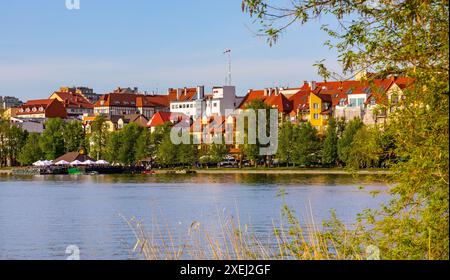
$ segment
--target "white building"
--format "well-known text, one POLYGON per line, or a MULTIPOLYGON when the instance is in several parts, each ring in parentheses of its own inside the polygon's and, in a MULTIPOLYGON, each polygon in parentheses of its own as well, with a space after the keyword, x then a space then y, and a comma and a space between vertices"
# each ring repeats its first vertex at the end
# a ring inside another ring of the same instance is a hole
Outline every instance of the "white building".
POLYGON ((171 95, 170 110, 171 113, 182 113, 194 119, 205 116, 208 117, 214 115, 223 116, 226 114, 226 110, 234 110, 241 102, 242 98, 236 96, 236 91, 234 86, 213 87, 211 94, 205 94, 204 86, 199 86, 196 88, 189 88, 169 89, 169 95, 171 95))

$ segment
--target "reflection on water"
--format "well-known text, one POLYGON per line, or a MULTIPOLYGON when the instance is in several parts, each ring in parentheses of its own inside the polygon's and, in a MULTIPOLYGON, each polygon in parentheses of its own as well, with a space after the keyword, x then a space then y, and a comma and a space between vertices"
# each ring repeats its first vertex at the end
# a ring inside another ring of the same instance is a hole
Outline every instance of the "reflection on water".
POLYGON ((0 259, 64 259, 66 246, 73 245, 80 247, 82 259, 124 259, 136 257, 130 252, 135 240, 133 234, 122 216, 127 218, 136 217, 151 231, 157 228, 168 230, 177 238, 183 238, 193 221, 200 221, 201 225, 220 236, 220 229, 217 224, 218 216, 239 216, 242 223, 251 225, 254 232, 260 236, 270 236, 273 231, 273 224, 280 223, 280 213, 282 202, 278 194, 282 188, 286 193, 285 201, 294 209, 301 220, 306 221, 311 206, 316 221, 326 219, 331 209, 336 209, 339 218, 350 225, 357 213, 368 207, 375 207, 388 198, 383 192, 388 189, 379 178, 364 176, 355 177, 344 175, 307 175, 223 174, 199 175, 129 175, 0 177, 0 259), (368 193, 375 190, 383 191, 381 195, 374 198, 368 193))

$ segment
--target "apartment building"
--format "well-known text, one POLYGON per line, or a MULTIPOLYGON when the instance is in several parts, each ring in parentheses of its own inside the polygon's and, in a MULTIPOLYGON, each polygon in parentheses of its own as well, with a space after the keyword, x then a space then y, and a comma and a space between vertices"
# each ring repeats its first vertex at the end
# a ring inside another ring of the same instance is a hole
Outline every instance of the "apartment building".
POLYGON ((178 88, 176 89, 170 88, 168 92, 170 103, 170 112, 184 114, 195 120, 204 116, 208 117, 214 115, 225 116, 228 109, 229 110, 234 110, 241 103, 242 98, 236 96, 236 91, 234 86, 213 87, 211 93, 205 94, 205 90, 204 86, 199 86, 195 88, 178 88))
POLYGON ((150 95, 140 94, 136 88, 132 89, 134 90, 118 88, 114 92, 104 95, 94 104, 94 115, 118 116, 138 114, 142 114, 149 120, 157 111, 169 111, 169 96, 165 95, 150 95))
POLYGON ((67 112, 64 103, 56 99, 42 99, 38 100, 30 100, 26 102, 26 103, 19 107, 19 111, 17 112, 16 117, 20 119, 36 119, 44 121, 48 118, 63 118, 63 119, 67 117, 67 112))
POLYGON ((94 110, 94 106, 81 92, 75 88, 61 87, 59 90, 54 92, 48 99, 56 99, 64 104, 64 106, 66 109, 68 118, 72 118, 81 119, 83 115, 92 114, 94 110))

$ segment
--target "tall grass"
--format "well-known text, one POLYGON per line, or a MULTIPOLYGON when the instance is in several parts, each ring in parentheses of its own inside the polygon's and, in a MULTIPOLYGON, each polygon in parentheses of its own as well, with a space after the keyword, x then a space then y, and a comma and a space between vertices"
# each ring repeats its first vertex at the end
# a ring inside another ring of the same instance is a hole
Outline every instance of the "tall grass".
POLYGON ((242 224, 239 218, 227 217, 218 214, 218 230, 213 234, 211 228, 205 228, 199 221, 194 221, 187 229, 185 235, 175 239, 173 234, 167 225, 162 229, 160 223, 154 223, 152 229, 148 232, 141 222, 134 218, 126 221, 135 234, 136 242, 132 252, 147 260, 272 260, 328 260, 351 259, 365 259, 362 248, 352 245, 353 231, 347 230, 343 224, 339 222, 333 213, 331 220, 319 226, 315 222, 312 212, 308 213, 308 221, 303 225, 288 206, 284 204, 282 213, 283 221, 276 225, 272 220, 273 228, 273 233, 264 239, 253 232, 250 225, 242 224))

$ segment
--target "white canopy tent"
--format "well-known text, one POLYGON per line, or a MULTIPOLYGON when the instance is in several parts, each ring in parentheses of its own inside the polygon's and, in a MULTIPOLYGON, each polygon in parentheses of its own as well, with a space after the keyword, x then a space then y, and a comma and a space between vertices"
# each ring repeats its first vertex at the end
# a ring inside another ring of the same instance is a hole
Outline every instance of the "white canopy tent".
POLYGON ((95 164, 102 165, 109 165, 109 162, 108 162, 104 160, 99 160, 95 162, 95 164))
POLYGON ((83 163, 81 161, 77 160, 74 161, 69 164, 73 166, 82 165, 83 163))
POLYGON ((86 165, 92 165, 97 163, 91 160, 87 160, 85 161, 81 164, 86 165))
POLYGON ((69 165, 70 163, 64 160, 62 160, 56 163, 54 164, 57 165, 69 165))
POLYGON ((33 166, 44 166, 44 165, 43 161, 40 160, 34 163, 33 162, 33 166))
POLYGON ((43 167, 44 166, 48 166, 52 165, 52 162, 50 161, 42 161, 40 160, 38 161, 34 163, 33 162, 33 166, 43 167))

